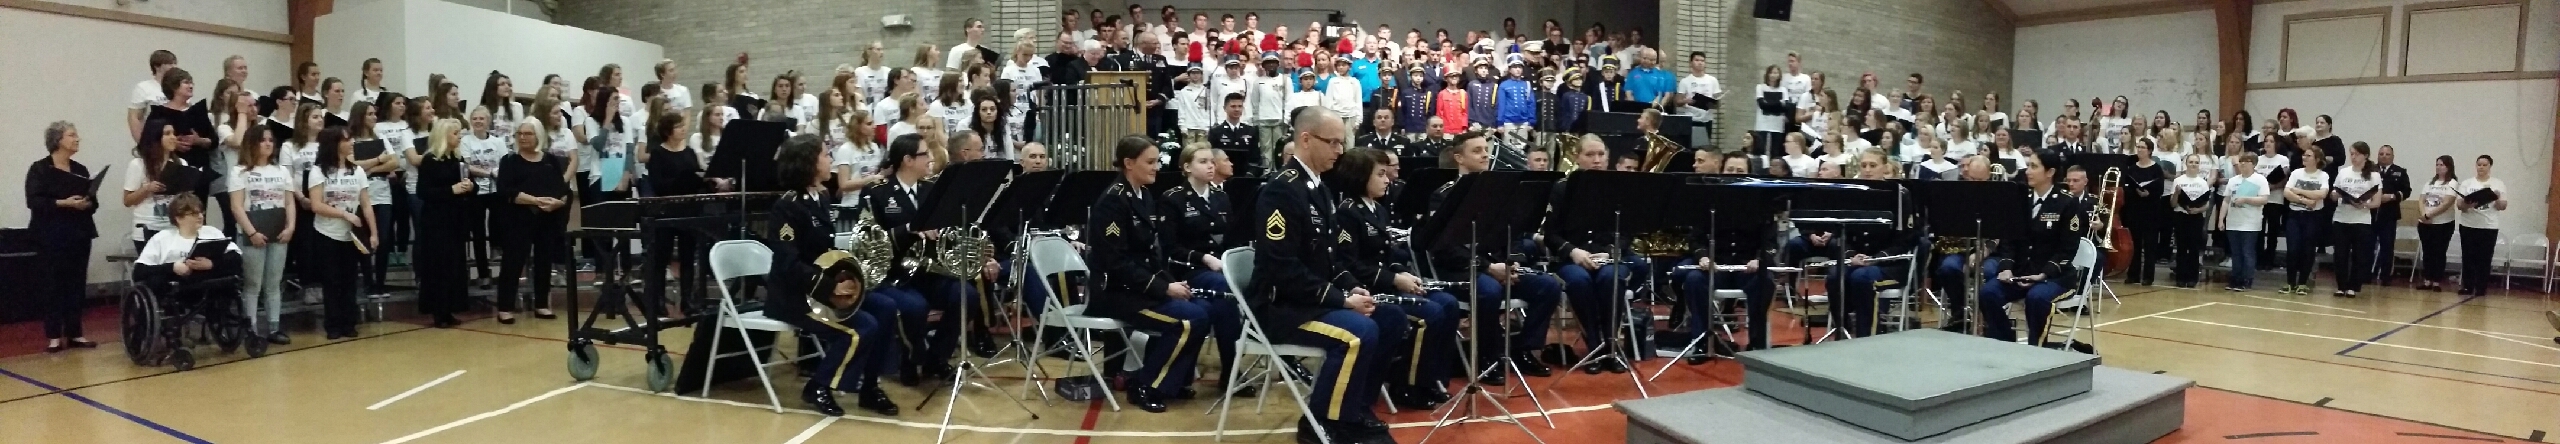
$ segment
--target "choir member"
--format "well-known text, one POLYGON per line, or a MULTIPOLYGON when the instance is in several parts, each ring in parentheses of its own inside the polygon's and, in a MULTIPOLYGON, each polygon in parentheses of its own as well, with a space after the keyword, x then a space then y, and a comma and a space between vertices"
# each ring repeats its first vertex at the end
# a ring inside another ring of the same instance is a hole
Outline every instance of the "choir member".
POLYGON ((353 154, 353 141, 344 128, 321 129, 316 140, 315 160, 304 181, 307 197, 317 218, 312 224, 320 237, 306 241, 314 244, 305 250, 319 256, 303 262, 318 268, 319 279, 323 281, 324 327, 330 340, 355 337, 359 315, 355 306, 362 257, 380 245, 364 170, 358 166, 353 154))
POLYGON ((2159 140, 2134 136, 2137 141, 2131 144, 2134 160, 2133 164, 2123 169, 2120 183, 2123 197, 2119 207, 2118 223, 2126 227, 2132 236, 2132 258, 2124 282, 2133 285, 2152 286, 2157 278, 2154 266, 2166 249, 2159 240, 2169 232, 2169 174, 2157 158, 2159 140))
POLYGON ((2446 269, 2446 254, 2456 232, 2456 209, 2466 206, 2457 190, 2462 181, 2457 175, 2452 156, 2439 156, 2434 160, 2435 168, 2421 197, 2422 209, 2417 224, 2421 247, 2420 263, 2416 279, 2420 290, 2439 291, 2449 276, 2446 269))
POLYGON ((499 225, 504 254, 498 278, 496 298, 500 323, 512 323, 523 293, 517 293, 518 279, 526 277, 526 267, 532 268, 530 302, 537 318, 548 319, 555 317, 549 309, 554 267, 568 263, 566 234, 571 187, 565 182, 570 160, 545 152, 547 139, 543 125, 519 125, 512 137, 513 151, 501 159, 495 180, 498 193, 509 206, 491 209, 492 218, 505 222, 499 225))
MULTIPOLYGON (((43 143, 47 155, 29 166, 23 187, 30 216, 27 228, 35 235, 39 270, 34 299, 42 318, 47 353, 57 353, 69 348, 95 348, 98 344, 85 337, 81 323, 93 240, 98 236, 94 218, 98 208, 90 185, 95 178, 85 165, 72 159, 81 151, 81 136, 77 128, 67 121, 57 121, 46 126, 43 143)), ((135 172, 128 172, 128 183, 142 177, 135 172)), ((155 181, 147 191, 157 193, 155 181)))
POLYGON ((2491 270, 2491 258, 2500 228, 2500 214, 2510 205, 2505 197, 2508 191, 2502 179, 2491 177, 2491 169, 2495 162, 2491 156, 2481 155, 2474 161, 2474 176, 2461 181, 2455 188, 2456 193, 2464 199, 2457 203, 2460 209, 2456 219, 2461 236, 2464 272, 2461 281, 2465 295, 2487 296, 2491 270))
MULTIPOLYGON (((481 194, 468 173, 469 165, 463 150, 462 123, 451 119, 439 119, 433 124, 415 172, 419 178, 418 198, 423 201, 418 246, 411 265, 418 278, 420 309, 434 317, 433 327, 449 328, 460 323, 453 315, 469 310, 468 279, 464 257, 464 240, 471 228, 481 222, 472 217, 482 213, 477 197, 481 194)), ((513 293, 502 293, 499 299, 512 301, 513 293)))
POLYGON ((2363 142, 2357 142, 2347 148, 2345 163, 2339 167, 2331 185, 2330 202, 2336 209, 2330 220, 2335 237, 2338 287, 2333 296, 2356 297, 2364 283, 2371 279, 2370 264, 2374 260, 2371 230, 2377 229, 2374 214, 2381 203, 2382 177, 2369 160, 2370 147, 2363 142))

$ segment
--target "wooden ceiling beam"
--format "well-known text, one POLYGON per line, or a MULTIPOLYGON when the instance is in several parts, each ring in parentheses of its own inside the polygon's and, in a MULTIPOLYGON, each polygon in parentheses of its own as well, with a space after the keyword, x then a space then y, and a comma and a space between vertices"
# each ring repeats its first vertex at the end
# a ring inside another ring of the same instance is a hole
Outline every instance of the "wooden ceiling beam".
POLYGON ((2212 6, 2215 13, 2218 55, 2218 77, 2219 85, 2216 103, 2221 115, 2229 115, 2239 110, 2245 110, 2250 54, 2253 0, 2212 0, 2212 6))
POLYGON ((2009 0, 1981 0, 1986 6, 1996 12, 1999 17, 2006 23, 2013 25, 2017 25, 2020 17, 2005 3, 2009 0))

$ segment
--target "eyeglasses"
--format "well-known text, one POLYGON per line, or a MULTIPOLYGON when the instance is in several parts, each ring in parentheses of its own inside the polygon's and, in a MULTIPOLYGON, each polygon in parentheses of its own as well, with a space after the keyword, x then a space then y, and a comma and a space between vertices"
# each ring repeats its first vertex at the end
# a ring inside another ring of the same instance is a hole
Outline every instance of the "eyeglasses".
POLYGON ((1345 145, 1346 141, 1341 138, 1328 138, 1308 133, 1307 136, 1313 139, 1338 148, 1345 145))

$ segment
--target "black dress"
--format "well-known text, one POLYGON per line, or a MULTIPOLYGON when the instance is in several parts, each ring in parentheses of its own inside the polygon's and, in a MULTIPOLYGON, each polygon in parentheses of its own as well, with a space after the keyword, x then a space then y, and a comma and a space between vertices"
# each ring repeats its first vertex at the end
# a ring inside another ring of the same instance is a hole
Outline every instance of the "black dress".
POLYGON ((532 206, 512 203, 517 194, 568 200, 570 192, 563 175, 568 167, 566 159, 560 156, 544 155, 537 160, 527 160, 520 154, 510 153, 501 159, 496 182, 498 195, 511 205, 491 210, 493 219, 500 222, 497 236, 502 240, 504 253, 497 286, 499 311, 516 312, 517 279, 523 276, 528 266, 532 268, 532 306, 537 309, 547 308, 553 266, 567 262, 566 230, 569 211, 576 209, 566 207, 550 212, 541 211, 532 206))
POLYGON ((81 311, 92 240, 98 236, 93 217, 97 209, 96 196, 90 194, 91 173, 82 163, 69 162, 69 171, 55 168, 50 157, 35 161, 27 171, 24 187, 25 203, 31 214, 28 229, 37 235, 41 268, 35 300, 39 305, 47 339, 82 337, 81 311), (87 196, 92 204, 87 210, 75 210, 56 206, 55 201, 75 196, 87 196))
POLYGON ((413 266, 416 270, 419 289, 419 309, 426 314, 449 315, 468 311, 468 278, 463 245, 468 231, 466 220, 474 193, 454 194, 451 187, 464 180, 463 163, 459 158, 441 159, 431 156, 417 166, 419 198, 423 203, 413 266))

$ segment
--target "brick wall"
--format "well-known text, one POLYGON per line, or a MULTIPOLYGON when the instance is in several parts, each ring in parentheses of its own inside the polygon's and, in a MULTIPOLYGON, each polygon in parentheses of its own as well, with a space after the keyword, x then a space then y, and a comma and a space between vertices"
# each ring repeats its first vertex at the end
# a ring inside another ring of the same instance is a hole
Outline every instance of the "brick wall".
MULTIPOLYGON (((858 64, 861 49, 876 39, 886 44, 886 66, 908 66, 921 42, 946 50, 961 41, 963 21, 974 17, 988 22, 987 44, 1003 51, 1010 48, 1012 29, 1036 23, 1044 36, 1054 32, 1058 0, 867 0, 816 2, 793 0, 563 0, 556 18, 558 23, 660 44, 668 57, 680 63, 679 80, 689 86, 718 81, 725 67, 742 51, 752 55, 751 85, 760 94, 774 75, 798 69, 813 88, 824 83, 837 64, 858 64), (894 31, 880 26, 882 16, 906 13, 915 26, 894 31)), ((652 78, 646 67, 632 67, 628 75, 642 79, 652 78)), ((1042 52, 1051 49, 1043 38, 1042 52)))
POLYGON ((1722 109, 1720 120, 1736 127, 1719 135, 1728 146, 1741 146, 1757 110, 1747 98, 1766 65, 1782 65, 1789 50, 1801 54, 1805 71, 1827 72, 1826 87, 1838 92, 1845 105, 1860 73, 1872 71, 1880 77, 1884 94, 1902 86, 1904 76, 1915 71, 1926 75, 1925 93, 1942 96, 1953 90, 1964 90, 1970 106, 1978 106, 1983 91, 1998 91, 2010 102, 2014 28, 1978 0, 1797 0, 1789 23, 1752 18, 1752 0, 1715 0, 1725 2, 1731 12, 1718 22, 1726 27, 1723 38, 1729 51, 1719 78, 1727 87, 1728 98, 1737 100, 1722 109))

